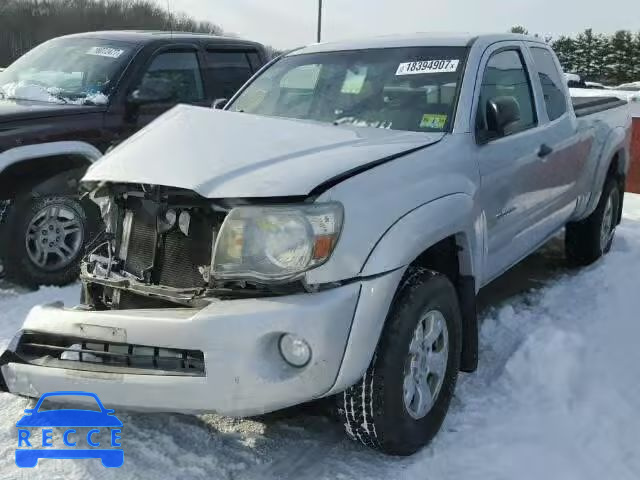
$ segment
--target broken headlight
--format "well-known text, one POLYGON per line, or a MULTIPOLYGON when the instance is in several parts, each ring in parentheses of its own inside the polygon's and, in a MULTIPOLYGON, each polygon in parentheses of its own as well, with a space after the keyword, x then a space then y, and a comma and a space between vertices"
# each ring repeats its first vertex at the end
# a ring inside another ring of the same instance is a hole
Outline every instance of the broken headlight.
POLYGON ((342 226, 343 209, 341 204, 333 202, 318 204, 264 207, 247 206, 233 209, 227 216, 221 228, 214 250, 213 275, 220 279, 253 279, 267 281, 281 281, 293 279, 310 269, 317 267, 328 260, 336 244, 342 226))

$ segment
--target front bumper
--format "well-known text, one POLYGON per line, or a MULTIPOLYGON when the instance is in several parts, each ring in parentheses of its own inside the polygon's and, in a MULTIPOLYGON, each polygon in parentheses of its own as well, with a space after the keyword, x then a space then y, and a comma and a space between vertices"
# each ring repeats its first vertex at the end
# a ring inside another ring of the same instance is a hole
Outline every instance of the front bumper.
MULTIPOLYGON (((381 298, 381 315, 386 316, 384 304, 389 294, 383 294, 396 280, 396 273, 316 293, 269 298, 219 301, 200 310, 184 309, 131 310, 98 312, 65 309, 56 305, 34 307, 25 321, 23 331, 62 335, 81 339, 156 346, 161 348, 201 350, 204 354, 205 374, 201 376, 158 375, 93 371, 45 366, 27 362, 16 355, 20 332, 0 360, 0 388, 34 398, 51 391, 78 390, 95 392, 106 406, 137 410, 192 412, 215 412, 232 416, 245 416, 265 413, 321 397, 336 388, 336 380, 343 375, 341 367, 354 317, 364 297, 368 313, 381 298), (283 360, 278 349, 278 340, 283 333, 292 333, 305 339, 312 348, 312 360, 304 368, 294 368, 283 360)), ((363 349, 360 344, 356 349, 362 365, 368 364, 373 350, 363 349)), ((351 381, 361 367, 349 375, 351 381)))

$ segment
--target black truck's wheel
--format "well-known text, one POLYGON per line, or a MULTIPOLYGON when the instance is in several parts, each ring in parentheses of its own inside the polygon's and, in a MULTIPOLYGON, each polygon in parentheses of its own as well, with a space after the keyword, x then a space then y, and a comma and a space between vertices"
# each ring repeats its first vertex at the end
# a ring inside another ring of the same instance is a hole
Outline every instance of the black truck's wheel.
POLYGON ((586 218, 578 222, 569 223, 566 228, 565 241, 566 257, 572 265, 588 265, 594 262, 610 250, 619 216, 619 211, 623 194, 619 184, 614 178, 607 178, 596 209, 586 218))
POLYGON ((409 272, 392 305, 374 359, 361 381, 338 396, 338 407, 348 435, 366 445, 393 455, 410 455, 429 443, 439 430, 447 412, 454 391, 460 363, 461 345, 461 318, 456 291, 446 276, 422 269, 414 269, 409 272))
POLYGON ((9 279, 23 285, 33 287, 40 285, 65 285, 74 281, 79 274, 79 265, 84 249, 85 241, 89 235, 87 217, 83 205, 77 198, 64 196, 49 196, 35 197, 24 195, 16 199, 8 219, 8 230, 7 247, 2 259, 6 274, 9 279))

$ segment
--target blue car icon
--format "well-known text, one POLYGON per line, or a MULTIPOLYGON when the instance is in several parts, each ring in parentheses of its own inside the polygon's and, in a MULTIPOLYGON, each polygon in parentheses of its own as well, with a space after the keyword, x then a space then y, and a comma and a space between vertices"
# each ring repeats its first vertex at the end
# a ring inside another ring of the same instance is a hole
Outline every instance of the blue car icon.
MULTIPOLYGON (((122 422, 114 415, 114 410, 105 408, 95 393, 76 391, 57 391, 43 394, 33 409, 24 409, 25 415, 16 423, 17 427, 23 429, 33 427, 95 427, 118 428, 123 426, 122 422), (81 409, 58 409, 39 412, 40 407, 45 399, 58 396, 81 396, 94 398, 101 411, 81 409)), ((123 464, 124 456, 122 449, 100 449, 96 448, 86 449, 69 449, 36 448, 32 449, 16 449, 16 463, 19 467, 28 468, 35 467, 39 459, 44 458, 67 459, 76 459, 99 458, 105 467, 116 468, 123 464)), ((111 446, 121 446, 116 443, 113 436, 111 446)), ((91 441, 91 435, 87 435, 88 442, 93 445, 91 441)), ((65 432, 64 438, 67 445, 67 433, 65 432)), ((19 447, 22 439, 19 435, 19 447)), ((66 431, 75 433, 75 430, 69 430, 66 431)), ((100 430, 93 430, 94 433, 100 430)), ((24 441, 29 445, 28 441, 24 441)))

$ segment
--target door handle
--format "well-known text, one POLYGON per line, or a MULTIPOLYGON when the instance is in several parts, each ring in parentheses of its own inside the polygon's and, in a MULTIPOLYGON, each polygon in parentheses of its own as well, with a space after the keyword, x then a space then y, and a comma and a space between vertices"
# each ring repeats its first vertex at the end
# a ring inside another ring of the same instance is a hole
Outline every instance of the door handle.
POLYGON ((554 151, 552 147, 551 147, 546 144, 542 144, 539 148, 537 153, 538 157, 543 158, 544 158, 550 155, 554 151))

